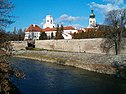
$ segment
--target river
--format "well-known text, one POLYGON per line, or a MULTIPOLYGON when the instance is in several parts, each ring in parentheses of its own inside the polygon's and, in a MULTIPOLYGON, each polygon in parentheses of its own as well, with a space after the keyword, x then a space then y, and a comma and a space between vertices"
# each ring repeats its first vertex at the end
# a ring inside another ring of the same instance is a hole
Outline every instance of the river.
POLYGON ((115 77, 97 73, 91 72, 85 70, 72 67, 54 64, 45 62, 41 62, 36 60, 27 59, 17 58, 12 58, 8 60, 14 64, 12 66, 17 68, 25 72, 27 78, 12 82, 17 86, 22 93, 23 94, 126 94, 126 81, 115 77))

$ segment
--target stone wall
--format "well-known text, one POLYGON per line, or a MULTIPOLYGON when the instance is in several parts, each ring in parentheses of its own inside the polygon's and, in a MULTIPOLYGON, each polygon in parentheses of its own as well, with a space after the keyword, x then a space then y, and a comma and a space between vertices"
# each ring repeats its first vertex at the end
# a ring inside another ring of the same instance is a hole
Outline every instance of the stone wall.
POLYGON ((25 50, 25 49, 27 46, 27 41, 11 41, 12 47, 13 45, 13 50, 25 50))
POLYGON ((68 51, 73 52, 80 52, 95 53, 102 53, 103 51, 100 46, 101 46, 101 43, 105 40, 101 39, 75 39, 77 40, 71 39, 73 40, 38 40, 35 42, 36 48, 39 48, 51 50, 68 51))
MULTIPOLYGON (((37 48, 51 50, 65 51, 72 52, 77 52, 92 53, 96 53, 105 54, 107 52, 105 48, 104 51, 102 47, 101 49, 101 45, 104 43, 104 39, 100 38, 94 38, 92 39, 80 39, 64 40, 36 40, 35 43, 35 48, 37 48)), ((26 46, 27 48, 27 41, 21 41, 17 42, 13 41, 12 43, 14 46, 13 45, 14 49, 14 50, 18 50, 25 49, 26 46)), ((126 53, 126 45, 122 51, 122 53, 126 53)), ((114 50, 112 49, 108 52, 112 54, 113 52, 114 54, 114 50)))
POLYGON ((101 38, 95 38, 93 39, 80 39, 64 40, 38 40, 35 42, 36 48, 46 49, 51 50, 68 51, 71 52, 78 52, 93 53, 104 53, 103 49, 101 47, 101 43, 102 43, 105 41, 101 38))

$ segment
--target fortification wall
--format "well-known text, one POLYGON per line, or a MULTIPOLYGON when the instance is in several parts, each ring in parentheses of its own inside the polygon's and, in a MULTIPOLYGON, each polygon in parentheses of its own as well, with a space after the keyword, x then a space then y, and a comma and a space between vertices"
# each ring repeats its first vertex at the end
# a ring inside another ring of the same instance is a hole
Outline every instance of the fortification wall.
POLYGON ((13 45, 13 50, 25 50, 25 49, 27 46, 27 41, 11 41, 12 47, 13 45))
MULTIPOLYGON (((107 50, 102 48, 102 44, 103 44, 105 40, 101 38, 94 38, 92 39, 80 39, 64 40, 36 40, 35 43, 35 48, 37 48, 51 50, 65 51, 72 52, 78 52, 93 53, 97 53, 104 54, 108 51, 107 50)), ((14 41, 12 42, 14 50, 21 50, 26 48, 27 46, 27 41, 17 41, 19 42, 14 41)), ((125 46, 121 53, 126 53, 126 46, 125 46)), ((110 51, 109 49, 109 53, 112 53, 110 54, 114 53, 114 52, 113 48, 114 49, 113 47, 110 51)))
MULTIPOLYGON (((103 54, 107 53, 107 52, 112 54, 116 53, 114 52, 114 48, 111 48, 108 52, 107 50, 106 48, 103 49, 102 47, 105 40, 101 38, 95 38, 91 39, 80 39, 64 40, 38 40, 35 42, 36 48, 44 49, 53 50, 65 51, 74 52, 78 52, 93 53, 98 53, 103 54)), ((122 49, 121 53, 126 53, 126 43, 124 49, 122 49)))
POLYGON ((105 40, 101 39, 73 39, 71 40, 38 40, 35 42, 36 48, 39 48, 51 50, 68 51, 73 52, 80 52, 95 53, 101 53, 103 52, 100 46, 101 46, 101 43, 105 40))

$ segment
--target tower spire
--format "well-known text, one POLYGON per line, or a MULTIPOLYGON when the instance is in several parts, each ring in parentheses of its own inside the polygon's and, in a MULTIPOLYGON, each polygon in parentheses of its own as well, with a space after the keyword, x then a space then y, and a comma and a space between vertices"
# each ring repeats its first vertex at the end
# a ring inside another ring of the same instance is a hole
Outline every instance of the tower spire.
POLYGON ((92 8, 91 13, 89 16, 89 23, 88 28, 92 28, 96 27, 96 21, 94 11, 92 8))
POLYGON ((54 28, 55 26, 55 24, 53 22, 53 17, 51 15, 47 15, 46 17, 46 21, 44 25, 43 24, 43 28, 48 28, 46 27, 50 28, 54 28))
POLYGON ((94 10, 92 9, 91 11, 90 18, 95 18, 94 10))
POLYGON ((93 11, 94 11, 92 8, 91 12, 93 15, 93 11))

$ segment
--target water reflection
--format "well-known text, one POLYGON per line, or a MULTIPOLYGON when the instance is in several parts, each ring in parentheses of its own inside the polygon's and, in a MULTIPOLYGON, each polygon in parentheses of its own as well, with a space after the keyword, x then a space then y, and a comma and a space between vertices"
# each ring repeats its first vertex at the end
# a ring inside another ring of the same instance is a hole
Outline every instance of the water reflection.
POLYGON ((14 64, 13 66, 17 67, 24 71, 26 74, 26 79, 22 79, 20 82, 20 85, 16 84, 23 94, 126 94, 126 88, 125 90, 126 85, 126 81, 118 79, 115 78, 107 75, 104 75, 91 72, 76 68, 65 66, 54 64, 49 63, 45 63, 33 60, 27 59, 12 58, 11 60, 10 58, 10 62, 13 62, 14 64))

